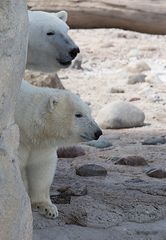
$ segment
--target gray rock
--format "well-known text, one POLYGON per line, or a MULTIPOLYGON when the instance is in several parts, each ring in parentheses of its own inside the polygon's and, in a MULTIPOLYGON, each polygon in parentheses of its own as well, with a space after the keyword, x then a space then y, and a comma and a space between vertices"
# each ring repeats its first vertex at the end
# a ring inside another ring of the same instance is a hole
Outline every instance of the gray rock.
POLYGON ((105 105, 101 110, 100 110, 97 116, 96 120, 100 127, 104 129, 114 128, 117 129, 124 128, 139 127, 144 125, 145 114, 138 108, 132 104, 127 102, 119 101, 105 105))
POLYGON ((147 165, 147 161, 142 157, 138 156, 126 156, 128 157, 123 157, 118 159, 113 163, 116 164, 123 165, 136 166, 142 166, 147 165))
POLYGON ((152 166, 149 167, 145 169, 145 173, 150 177, 159 178, 166 178, 166 169, 161 168, 157 167, 150 167, 152 166))
POLYGON ((68 217, 65 217, 65 224, 70 225, 76 225, 86 227, 87 225, 87 214, 85 210, 84 209, 80 209, 81 208, 77 209, 73 209, 69 214, 68 217))
POLYGON ((75 196, 83 196, 87 194, 87 186, 83 184, 81 184, 78 182, 75 183, 70 186, 60 187, 62 188, 57 189, 58 193, 59 191, 61 195, 64 194, 62 195, 75 196))
POLYGON ((133 85, 131 84, 141 83, 145 82, 146 75, 144 74, 135 74, 137 75, 133 75, 129 76, 128 81, 127 83, 133 85))
POLYGON ((53 204, 70 204, 71 200, 71 195, 61 194, 57 195, 51 194, 53 195, 50 195, 51 200, 53 204))
POLYGON ((93 140, 86 143, 86 145, 87 145, 98 148, 107 148, 112 146, 112 144, 106 139, 100 139, 100 138, 97 140, 93 140))
POLYGON ((160 136, 162 137, 154 137, 148 138, 142 142, 142 145, 152 145, 165 144, 166 142, 166 137, 164 136, 160 136))
POLYGON ((71 146, 73 147, 60 148, 57 150, 57 154, 59 158, 74 158, 80 156, 85 155, 85 152, 83 148, 79 146, 71 146))
POLYGON ((120 159, 120 157, 114 156, 110 158, 111 161, 115 163, 120 159))
POLYGON ((88 165, 84 165, 80 167, 76 168, 76 174, 80 176, 106 176, 107 174, 107 172, 105 168, 101 166, 94 164, 86 164, 88 165))

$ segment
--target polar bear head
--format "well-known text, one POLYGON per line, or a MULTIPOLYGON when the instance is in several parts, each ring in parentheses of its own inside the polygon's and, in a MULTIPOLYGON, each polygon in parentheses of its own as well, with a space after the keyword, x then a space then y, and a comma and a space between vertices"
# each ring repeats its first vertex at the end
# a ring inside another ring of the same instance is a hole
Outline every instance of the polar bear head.
POLYGON ((47 108, 46 121, 47 123, 45 127, 46 134, 47 136, 51 135, 52 137, 56 139, 57 143, 56 143, 59 147, 64 146, 70 145, 75 143, 84 142, 92 140, 96 140, 102 135, 102 131, 92 117, 90 109, 88 105, 80 99, 80 97, 72 93, 67 90, 55 90, 56 94, 51 95, 48 100, 48 104, 46 104, 47 108))
POLYGON ((66 23, 67 19, 67 12, 62 11, 55 13, 49 13, 41 11, 28 11, 29 21, 29 32, 28 45, 27 68, 38 71, 49 72, 56 72, 62 68, 68 67, 79 52, 79 48, 70 37, 68 34, 69 27, 66 23))

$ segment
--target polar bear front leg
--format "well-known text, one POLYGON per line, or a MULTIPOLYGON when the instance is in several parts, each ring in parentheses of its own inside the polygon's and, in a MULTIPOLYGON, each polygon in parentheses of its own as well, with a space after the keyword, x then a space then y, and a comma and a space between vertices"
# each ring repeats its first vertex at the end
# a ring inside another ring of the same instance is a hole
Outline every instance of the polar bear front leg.
POLYGON ((56 218, 58 215, 58 211, 56 206, 51 202, 49 193, 51 184, 52 183, 56 168, 57 162, 57 157, 56 150, 54 149, 43 148, 41 149, 34 149, 32 152, 28 161, 27 172, 28 181, 29 189, 29 194, 31 201, 32 207, 38 209, 39 213, 49 218, 56 218))

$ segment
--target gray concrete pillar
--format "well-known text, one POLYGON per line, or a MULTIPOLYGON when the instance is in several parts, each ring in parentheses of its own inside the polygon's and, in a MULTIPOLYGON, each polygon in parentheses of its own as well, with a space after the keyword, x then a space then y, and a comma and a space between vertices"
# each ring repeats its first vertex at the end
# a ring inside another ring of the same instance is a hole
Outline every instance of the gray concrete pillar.
POLYGON ((0 240, 28 240, 32 239, 32 218, 29 199, 25 191, 18 166, 17 154, 17 150, 19 139, 19 133, 17 125, 14 122, 14 113, 16 97, 18 93, 25 68, 27 45, 27 33, 28 23, 26 7, 26 0, 0 0, 0 240))

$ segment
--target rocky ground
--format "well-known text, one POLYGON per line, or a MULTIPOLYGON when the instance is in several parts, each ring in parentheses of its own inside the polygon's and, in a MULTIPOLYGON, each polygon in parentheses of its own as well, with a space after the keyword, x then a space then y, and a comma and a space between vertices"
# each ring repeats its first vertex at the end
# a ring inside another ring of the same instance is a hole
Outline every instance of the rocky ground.
MULTIPOLYGON (((71 35, 80 47, 82 57, 78 59, 74 66, 59 72, 63 85, 74 92, 80 94, 81 98, 88 102, 92 109, 92 114, 96 118, 100 110, 107 104, 117 100, 128 101, 142 110, 145 114, 145 123, 144 127, 113 130, 104 130, 104 134, 99 141, 102 148, 86 145, 82 145, 85 155, 74 158, 61 158, 58 163, 58 167, 51 191, 52 201, 58 202, 59 216, 56 220, 47 220, 34 211, 34 240, 79 240, 112 240, 130 239, 139 240, 166 240, 166 185, 165 180, 166 174, 165 170, 166 150, 166 36, 149 35, 115 29, 100 29, 98 30, 72 30, 71 35), (96 164, 103 167, 107 170, 107 176, 80 176, 76 174, 76 168, 86 164, 96 164), (111 145, 104 148, 103 140, 111 145), (82 67, 78 66, 80 62, 82 67)), ((24 78, 37 85, 49 85, 51 76, 27 71, 24 78)))

